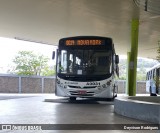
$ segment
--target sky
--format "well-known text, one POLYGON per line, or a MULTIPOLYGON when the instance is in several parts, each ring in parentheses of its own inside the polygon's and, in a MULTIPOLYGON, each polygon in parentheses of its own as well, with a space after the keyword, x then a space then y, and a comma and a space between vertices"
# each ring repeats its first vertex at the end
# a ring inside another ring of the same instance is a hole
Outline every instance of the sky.
POLYGON ((49 65, 54 65, 55 62, 52 59, 52 53, 54 49, 55 51, 56 47, 52 45, 48 45, 37 43, 30 42, 24 41, 13 39, 11 39, 0 37, 0 63, 1 61, 0 66, 0 73, 6 73, 7 70, 9 66, 13 65, 13 63, 12 61, 14 57, 15 57, 19 50, 20 51, 32 51, 37 54, 40 54, 46 56, 51 59, 50 60, 49 65))

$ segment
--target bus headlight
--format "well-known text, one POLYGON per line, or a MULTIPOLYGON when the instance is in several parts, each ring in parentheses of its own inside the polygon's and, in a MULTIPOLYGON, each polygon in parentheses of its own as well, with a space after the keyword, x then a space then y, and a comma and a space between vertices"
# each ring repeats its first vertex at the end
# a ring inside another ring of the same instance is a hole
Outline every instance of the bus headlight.
POLYGON ((98 90, 102 90, 101 91, 105 89, 107 86, 105 84, 101 86, 97 86, 98 90), (105 86, 106 86, 106 87, 105 88, 105 86))
POLYGON ((58 84, 59 86, 60 87, 66 89, 67 87, 67 85, 65 85, 62 83, 58 84))
POLYGON ((63 87, 63 83, 60 83, 60 87, 63 87))
POLYGON ((102 88, 107 88, 107 86, 108 85, 104 84, 103 83, 102 88))
POLYGON ((67 85, 64 85, 64 89, 68 88, 67 87, 67 85))
POLYGON ((101 86, 97 86, 97 89, 100 90, 101 90, 101 86))
POLYGON ((106 88, 111 85, 111 80, 109 81, 107 81, 106 84, 104 84, 100 87, 105 88, 106 88))
POLYGON ((60 80, 57 79, 57 84, 60 84, 60 80))
POLYGON ((109 87, 111 85, 111 80, 106 83, 109 87))

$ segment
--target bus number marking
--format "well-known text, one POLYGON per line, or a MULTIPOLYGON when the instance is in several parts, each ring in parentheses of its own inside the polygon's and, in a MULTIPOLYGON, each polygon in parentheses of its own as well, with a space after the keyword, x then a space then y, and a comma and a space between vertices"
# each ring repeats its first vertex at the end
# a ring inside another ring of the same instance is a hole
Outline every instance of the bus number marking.
POLYGON ((87 85, 100 85, 100 82, 87 82, 86 86, 87 85))

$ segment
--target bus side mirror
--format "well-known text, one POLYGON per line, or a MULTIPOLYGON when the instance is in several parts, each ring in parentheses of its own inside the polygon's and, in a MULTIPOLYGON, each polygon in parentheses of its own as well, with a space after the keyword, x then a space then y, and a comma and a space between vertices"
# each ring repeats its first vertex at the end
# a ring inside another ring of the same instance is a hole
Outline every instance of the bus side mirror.
POLYGON ((52 58, 54 61, 55 57, 55 51, 53 51, 52 54, 52 58))
POLYGON ((118 64, 119 62, 119 56, 117 55, 115 55, 115 63, 118 64))

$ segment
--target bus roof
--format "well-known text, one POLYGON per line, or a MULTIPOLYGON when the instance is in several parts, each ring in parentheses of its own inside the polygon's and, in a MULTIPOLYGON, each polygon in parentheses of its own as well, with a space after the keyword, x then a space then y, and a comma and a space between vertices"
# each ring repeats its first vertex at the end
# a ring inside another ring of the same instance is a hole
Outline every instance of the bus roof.
POLYGON ((92 38, 96 38, 107 39, 112 41, 112 38, 108 37, 96 36, 71 36, 73 37, 68 37, 62 38, 59 40, 72 39, 83 39, 92 38))
POLYGON ((148 72, 156 68, 160 68, 160 63, 156 65, 155 65, 146 72, 148 72))

